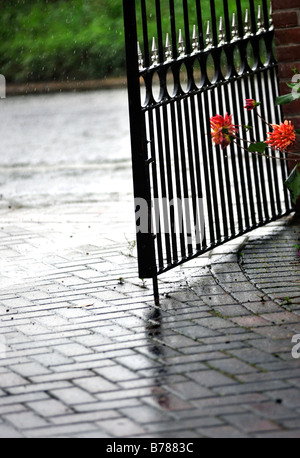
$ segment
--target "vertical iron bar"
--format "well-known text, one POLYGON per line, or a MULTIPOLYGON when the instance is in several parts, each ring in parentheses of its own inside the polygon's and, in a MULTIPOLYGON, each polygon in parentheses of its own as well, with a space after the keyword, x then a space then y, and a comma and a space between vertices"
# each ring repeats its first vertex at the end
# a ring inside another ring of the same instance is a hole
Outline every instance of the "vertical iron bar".
MULTIPOLYGON (((278 71, 278 67, 276 66, 273 71, 271 75, 271 81, 272 91, 274 95, 275 98, 276 95, 276 87, 279 87, 278 71)), ((288 175, 288 166, 287 161, 281 161, 281 173, 283 182, 285 181, 288 175)), ((284 186, 284 190, 285 206, 286 210, 291 208, 291 202, 289 192, 286 186, 284 186)), ((280 124, 282 120, 282 107, 278 107, 275 111, 275 120, 276 124, 280 124), (280 115, 279 113, 281 113, 281 117, 280 115)), ((280 152, 280 157, 284 157, 283 156, 280 152)), ((281 206, 280 204, 279 211, 281 210, 281 206)))
MULTIPOLYGON (((262 208, 261 205, 260 186, 258 177, 257 166, 257 157, 249 153, 249 161, 252 166, 253 170, 253 174, 251 173, 250 183, 253 187, 255 191, 256 202, 255 203, 255 214, 253 221, 255 227, 259 222, 263 220, 262 208), (258 214, 258 223, 257 219, 256 210, 258 214), (252 182, 254 178, 254 183, 252 182)), ((247 100, 248 98, 253 98, 254 94, 253 91, 250 97, 249 80, 249 75, 245 74, 243 78, 244 82, 246 96, 247 100)), ((248 114, 248 119, 247 126, 253 127, 252 113, 250 111, 248 114)), ((250 140, 255 143, 255 139, 252 130, 250 132, 250 140)))
POLYGON ((156 236, 157 251, 159 266, 161 270, 164 264, 163 259, 162 238, 160 228, 160 223, 159 218, 157 218, 160 214, 159 195, 158 189, 157 168, 156 164, 157 160, 156 156, 155 139, 154 127, 153 112, 154 111, 150 110, 148 112, 149 132, 150 138, 151 158, 153 159, 153 163, 151 164, 152 170, 153 189, 154 203, 154 210, 156 217, 156 229, 157 229, 156 236))
POLYGON ((241 0, 236 0, 237 19, 238 25, 238 33, 240 38, 243 38, 244 34, 243 16, 243 14, 241 4, 241 0))
POLYGON ((223 4, 224 16, 225 27, 226 41, 229 43, 231 40, 231 30, 229 14, 228 4, 228 0, 223 0, 223 4))
POLYGON ((176 21, 175 12, 174 0, 169 0, 170 12, 171 35, 172 37, 172 50, 173 58, 176 60, 178 58, 177 39, 176 21))
MULTIPOLYGON (((256 226, 256 204, 254 200, 254 194, 256 195, 257 187, 252 185, 253 179, 253 174, 251 170, 251 164, 253 164, 253 157, 244 149, 248 147, 247 141, 243 141, 244 153, 243 151, 246 167, 246 171, 248 187, 248 198, 252 222, 250 227, 250 221, 248 229, 256 226)), ((247 45, 248 41, 245 40, 241 40, 238 47, 240 53, 242 74, 237 80, 239 97, 240 103, 244 104, 242 100, 241 101, 243 87, 245 92, 245 98, 250 98, 248 82, 247 68, 250 73, 250 69, 247 60, 247 45)), ((244 30, 243 13, 241 5, 241 0, 236 0, 237 14, 239 37, 242 39, 244 38, 244 30)), ((247 115, 247 123, 246 120, 246 112, 241 108, 241 117, 243 126, 252 124, 250 123, 251 116, 247 115)), ((260 196, 257 203, 259 209, 260 196)), ((249 138, 253 139, 252 131, 249 138)), ((242 161, 241 156, 239 161, 242 161)), ((254 177, 255 183, 256 183, 255 176, 254 177)))
MULTIPOLYGON (((210 161, 209 159, 210 164, 209 169, 211 178, 211 182, 213 201, 214 216, 215 232, 214 242, 219 242, 221 238, 220 224, 219 213, 219 208, 216 190, 215 178, 216 178, 214 163, 214 153, 211 141, 209 141, 208 144, 209 155, 210 161)), ((206 89, 204 92, 204 98, 206 118, 206 132, 210 132, 210 114, 208 96, 208 92, 206 89)))
POLYGON ((156 266, 154 242, 151 231, 151 195, 149 170, 145 163, 147 159, 147 145, 145 116, 141 116, 141 104, 137 46, 137 30, 135 0, 123 0, 126 48, 128 86, 131 138, 131 143, 133 167, 134 191, 134 198, 144 198, 148 208, 149 226, 148 233, 143 235, 140 231, 137 235, 137 247, 139 251, 139 273, 141 278, 153 278, 156 274, 157 269, 156 266))
POLYGON ((154 295, 155 305, 159 307, 160 305, 159 290, 158 283, 158 279, 156 275, 154 278, 153 276, 153 289, 154 295))
MULTIPOLYGON (((197 228, 197 196, 195 180, 194 169, 194 165, 192 149, 190 119, 188 101, 186 97, 184 100, 185 123, 186 129, 187 144, 187 148, 189 167, 189 171, 191 187, 191 196, 193 204, 194 222, 194 227, 197 228)), ((193 226, 191 229, 193 230, 193 226)))
POLYGON ((250 13, 251 23, 251 30, 254 35, 257 33, 257 27, 256 22, 257 18, 256 16, 254 0, 249 0, 250 13))
MULTIPOLYGON (((172 130, 173 146, 174 166, 175 170, 176 188, 176 196, 181 204, 181 208, 179 208, 179 216, 181 213, 180 211, 183 207, 182 202, 182 195, 180 175, 179 156, 178 134, 177 127, 175 101, 173 100, 170 105, 171 117, 172 130)), ((186 259, 186 252, 185 243, 183 217, 179 222, 180 237, 180 241, 181 257, 186 259)))
POLYGON ((197 20, 198 26, 199 40, 199 44, 200 50, 203 50, 204 48, 204 43, 203 24, 202 13, 200 0, 195 0, 196 2, 197 20))
MULTIPOLYGON (((185 151, 184 132, 183 127, 183 120, 182 113, 181 100, 177 100, 177 105, 178 127, 179 133, 180 154, 182 173, 183 189, 184 195, 184 199, 185 217, 186 215, 185 223, 186 231, 188 231, 191 227, 189 207, 186 204, 189 197, 187 174, 186 160, 185 151)), ((192 251, 192 246, 187 240, 187 246, 189 255, 192 251)))
MULTIPOLYGON (((278 182, 273 178, 275 178, 272 172, 272 166, 278 161, 275 159, 272 160, 273 164, 270 163, 270 160, 266 159, 267 163, 268 181, 270 196, 270 201, 272 216, 273 217, 276 215, 275 202, 278 202, 280 199, 279 195, 278 182)), ((274 106, 275 101, 275 97, 273 97, 273 93, 270 94, 269 86, 270 70, 265 69, 262 76, 265 94, 267 94, 266 101, 266 107, 265 112, 267 117, 263 119, 267 119, 271 121, 272 117, 271 108, 271 102, 274 106)), ((264 130, 265 134, 265 139, 267 133, 269 129, 265 126, 264 130)))
POLYGON ((217 47, 218 45, 218 38, 217 21, 216 17, 215 0, 210 0, 211 19, 211 23, 213 40, 213 46, 217 47))
MULTIPOLYGON (((263 156, 258 156, 258 165, 260 177, 260 180, 262 196, 264 212, 264 216, 261 222, 269 220, 269 212, 267 199, 266 186, 266 182, 264 174, 265 162, 263 156)), ((261 73, 257 71, 256 75, 252 75, 250 76, 250 80, 252 87, 252 91, 254 95, 254 99, 259 100, 263 100, 261 81, 261 73), (258 89, 258 97, 256 96, 255 83, 255 76, 256 76, 258 89)), ((258 121, 258 117, 255 115, 255 124, 256 134, 259 135, 260 133, 259 125, 262 125, 262 123, 258 121)), ((264 104, 261 105, 262 112, 262 116, 265 117, 264 104)), ((260 140, 259 136, 256 140, 260 140)), ((260 62, 260 60, 258 54, 258 58, 260 62)), ((265 129, 265 126, 262 127, 265 129)))
POLYGON ((191 41, 190 36, 189 19, 188 4, 187 0, 183 0, 183 8, 184 18, 185 34, 186 52, 188 54, 192 53, 191 52, 191 41))
POLYGON ((268 7, 267 0, 262 0, 263 11, 264 19, 264 27, 266 31, 269 31, 270 26, 269 17, 269 11, 268 7))
MULTIPOLYGON (((231 236, 234 236, 236 232, 233 209, 233 205, 230 179, 229 172, 228 156, 227 153, 224 157, 224 161, 226 181, 228 201, 228 208, 231 232, 231 236)), ((231 144, 231 163, 234 181, 235 200, 236 202, 239 226, 241 231, 242 224, 240 200, 240 195, 238 187, 235 160, 235 151, 231 144)), ((231 43, 231 30, 228 4, 228 0, 223 0, 223 5, 225 28, 226 43, 231 43)), ((233 65, 234 67, 233 50, 229 44, 226 48, 224 47, 223 52, 226 56, 228 69, 230 73, 229 76, 233 76, 233 65)), ((230 108, 228 88, 229 84, 228 81, 224 81, 226 75, 222 75, 221 70, 220 72, 223 81, 222 83, 224 90, 226 111, 230 113, 232 112, 230 108)), ((234 87, 234 82, 229 83, 234 87)), ((221 93, 221 89, 219 89, 219 94, 221 93)))
MULTIPOLYGON (((222 219, 224 235, 225 239, 229 238, 228 237, 228 226, 227 215, 226 200, 225 195, 230 193, 230 189, 225 190, 227 189, 224 187, 223 170, 221 156, 221 149, 219 145, 215 148, 217 160, 218 176, 218 182, 215 182, 215 186, 219 186, 220 190, 221 204, 221 213, 223 217, 222 219)), ((219 103, 220 111, 225 115, 223 108, 221 89, 220 84, 217 87, 217 92, 219 103)), ((216 107, 215 90, 214 87, 211 91, 212 110, 214 114, 217 112, 216 107)), ((229 178, 225 176, 225 180, 229 178)), ((226 176, 226 170, 225 173, 226 176)))
POLYGON ((210 240, 210 245, 214 244, 215 240, 213 216, 212 197, 210 179, 209 168, 207 154, 211 154, 211 142, 209 141, 208 152, 206 145, 204 119, 207 119, 207 115, 205 118, 203 111, 202 98, 201 93, 197 93, 198 107, 198 115, 201 137, 201 151, 203 162, 203 166, 205 181, 205 188, 207 205, 208 213, 209 226, 210 240))
MULTIPOLYGON (((231 144, 231 163, 232 169, 234 190, 236 206, 238 220, 239 230, 240 234, 243 230, 243 225, 241 207, 241 195, 239 189, 239 183, 236 164, 236 154, 235 149, 233 144, 231 144)), ((233 113, 234 117, 236 123, 238 119, 238 114, 236 104, 236 98, 232 97, 230 99, 229 95, 228 84, 224 85, 225 100, 226 108, 228 112, 233 113), (231 99, 232 105, 232 111, 230 101, 231 99)), ((233 212, 233 206, 231 194, 231 190, 228 194, 228 202, 230 219, 231 229, 231 235, 233 236, 236 231, 233 212)), ((232 91, 235 85, 234 81, 232 81, 231 85, 232 91)), ((243 181, 241 185, 243 196, 243 181)), ((230 190, 230 178, 228 185, 230 190)), ((242 170, 240 170, 240 177, 242 174, 242 170)))
POLYGON ((156 16, 157 28, 158 46, 159 58, 159 62, 162 63, 164 62, 164 48, 163 41, 162 28, 161 15, 160 0, 156 0, 156 16))
MULTIPOLYGON (((171 161, 170 147, 169 128, 169 123, 167 107, 165 104, 162 108, 163 112, 163 124, 165 136, 165 148, 166 168, 166 172, 168 187, 169 205, 173 201, 174 197, 171 161)), ((172 244, 172 249, 173 253, 172 262, 178 262, 178 254, 176 237, 175 230, 174 204, 173 206, 170 206, 170 225, 172 244)))
MULTIPOLYGON (((247 142, 243 142, 237 139, 238 148, 237 152, 241 183, 241 187, 243 200, 243 208, 245 223, 245 229, 250 229, 250 224, 248 206, 248 201, 253 217, 254 213, 254 209, 252 187, 250 184, 250 173, 249 160, 248 153, 241 148, 247 148, 247 142), (242 156, 244 153, 245 159, 245 164, 244 166, 242 156)), ((236 97, 233 97, 232 100, 237 100, 239 104, 240 108, 240 125, 245 127, 244 104, 245 102, 242 97, 242 83, 239 77, 236 82, 236 86, 234 88, 236 93, 236 97)), ((234 105, 235 114, 236 118, 238 116, 236 102, 234 105)), ((245 133, 244 128, 242 133, 245 133)))
POLYGON ((149 45, 148 30, 147 19, 146 2, 145 0, 141 0, 142 21, 143 30, 144 54, 145 66, 146 68, 150 66, 150 60, 149 45))
MULTIPOLYGON (((273 168, 273 179, 275 188, 276 202, 277 213, 278 215, 282 214, 282 208, 280 195, 278 173, 278 160, 274 159, 272 164, 273 168)), ((266 79, 268 79, 270 83, 271 88, 272 100, 276 100, 276 92, 274 82, 274 76, 275 68, 270 68, 267 75, 266 79)), ((279 123, 275 114, 275 123, 279 123)), ((275 158, 276 154, 276 153, 272 151, 272 153, 275 158)), ((268 118, 271 119, 271 113, 268 118)), ((277 111, 275 107, 275 113, 277 111)))
MULTIPOLYGON (((199 146, 198 133, 196 117, 195 95, 193 95, 190 100, 191 104, 192 126, 193 130, 194 148, 195 168, 197 185, 196 197, 199 199, 203 199, 202 184, 201 176, 200 155, 199 146)), ((202 241, 197 241, 197 248, 196 246, 197 251, 201 251, 201 244, 205 246, 206 242, 204 235, 205 234, 201 234, 202 238, 202 241)), ((199 214, 199 218, 197 223, 201 225, 201 221, 202 215, 198 207, 199 214)))
POLYGON ((160 174, 161 194, 162 200, 163 198, 162 205, 162 212, 164 219, 165 236, 165 240, 167 261, 168 264, 171 264, 171 253, 170 236, 170 232, 169 227, 165 227, 169 223, 169 219, 167 198, 166 177, 164 161, 163 143, 162 136, 162 127, 161 120, 160 107, 155 108, 156 120, 156 126, 158 147, 159 163, 160 174))
MULTIPOLYGON (((217 153, 219 168, 219 181, 222 186, 221 191, 221 205, 223 218, 223 222, 224 234, 225 239, 229 237, 228 226, 228 218, 227 214, 229 210, 232 219, 232 201, 230 180, 229 180, 227 152, 226 150, 222 151, 220 147, 217 147, 217 153), (223 172, 222 161, 224 165, 224 172, 223 172), (223 157, 223 162, 221 159, 221 153, 223 157), (223 178, 224 173, 225 179, 225 184, 223 178), (226 200, 228 204, 226 207, 226 200)), ((219 103, 220 112, 225 115, 223 104, 221 87, 219 84, 217 87, 217 92, 219 103)), ((234 234, 234 224, 231 218, 231 225, 234 234)), ((215 105, 215 101, 213 101, 213 106, 215 105)))

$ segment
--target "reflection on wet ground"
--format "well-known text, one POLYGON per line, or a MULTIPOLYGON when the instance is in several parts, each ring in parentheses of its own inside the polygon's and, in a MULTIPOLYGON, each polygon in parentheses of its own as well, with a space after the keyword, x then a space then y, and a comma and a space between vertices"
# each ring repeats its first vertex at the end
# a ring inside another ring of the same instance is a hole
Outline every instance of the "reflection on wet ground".
POLYGON ((158 359, 161 363, 161 367, 154 369, 154 386, 151 390, 151 393, 160 407, 167 410, 171 410, 170 393, 162 387, 167 383, 167 374, 168 370, 167 361, 164 360, 164 346, 162 342, 162 317, 160 308, 154 307, 146 318, 147 320, 145 328, 146 332, 149 352, 153 357, 158 359))

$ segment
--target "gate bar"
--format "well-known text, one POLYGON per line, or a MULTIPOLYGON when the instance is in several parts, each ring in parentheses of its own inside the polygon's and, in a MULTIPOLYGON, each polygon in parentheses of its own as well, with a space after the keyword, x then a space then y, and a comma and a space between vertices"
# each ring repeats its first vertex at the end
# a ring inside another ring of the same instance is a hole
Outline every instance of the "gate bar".
POLYGON ((146 130, 145 115, 141 113, 141 100, 138 61, 136 8, 134 1, 123 0, 124 24, 126 52, 128 90, 129 109, 130 119, 131 145, 135 204, 137 199, 143 199, 147 202, 148 208, 148 218, 149 224, 148 233, 137 232, 137 247, 139 254, 139 272, 140 278, 153 278, 157 273, 157 269, 155 257, 155 252, 154 239, 151 228, 152 224, 150 179, 148 159, 146 130))

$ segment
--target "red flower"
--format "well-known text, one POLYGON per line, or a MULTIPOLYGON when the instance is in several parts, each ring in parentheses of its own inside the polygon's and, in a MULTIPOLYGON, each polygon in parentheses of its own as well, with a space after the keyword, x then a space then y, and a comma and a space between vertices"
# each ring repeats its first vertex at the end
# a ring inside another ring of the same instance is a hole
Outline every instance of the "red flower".
POLYGON ((211 127, 212 131, 211 133, 212 139, 215 145, 220 145, 224 149, 230 144, 232 139, 237 131, 237 130, 232 121, 232 115, 228 115, 227 112, 224 118, 222 115, 217 115, 211 118, 211 127))
POLYGON ((261 104, 260 102, 257 102, 253 99, 246 99, 246 106, 244 108, 248 110, 246 111, 251 111, 261 104))
POLYGON ((294 127, 291 123, 291 121, 285 121, 279 125, 272 125, 274 131, 268 133, 269 137, 265 143, 272 147, 273 150, 278 149, 282 151, 288 151, 289 148, 292 147, 296 140, 296 133, 294 127))

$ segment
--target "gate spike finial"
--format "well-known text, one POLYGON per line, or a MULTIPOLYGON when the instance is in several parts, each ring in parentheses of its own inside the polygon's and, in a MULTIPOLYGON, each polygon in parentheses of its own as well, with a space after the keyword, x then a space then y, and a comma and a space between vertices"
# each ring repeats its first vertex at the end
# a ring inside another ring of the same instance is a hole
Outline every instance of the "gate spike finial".
POLYGON ((167 32, 166 37, 166 42, 165 47, 166 51, 165 53, 166 61, 168 61, 172 60, 172 52, 169 38, 169 34, 167 32))
POLYGON ((207 23, 206 40, 206 49, 210 49, 212 46, 212 37, 210 27, 210 22, 208 19, 207 23))
POLYGON ((192 42, 193 53, 197 53, 199 50, 199 44, 198 40, 197 31, 196 25, 194 25, 193 28, 193 35, 192 39, 193 43, 192 42))
POLYGON ((219 34, 219 45, 223 45, 225 42, 225 35, 224 30, 223 19, 224 18, 220 17, 219 34))
POLYGON ((158 55, 157 51, 158 51, 156 43, 156 41, 155 37, 153 37, 152 46, 152 57, 151 57, 153 65, 158 65, 158 55))
POLYGON ((179 46, 178 50, 179 52, 179 56, 182 57, 185 55, 185 49, 183 37, 181 28, 179 31, 179 46))
POLYGON ((142 52, 140 47, 140 43, 138 41, 137 45, 138 55, 138 59, 139 69, 140 71, 144 69, 144 64, 142 52))
POLYGON ((232 24, 232 41, 234 41, 238 40, 239 36, 238 38, 238 29, 236 21, 236 15, 237 14, 233 13, 232 24))
POLYGON ((262 18, 262 14, 261 5, 259 5, 258 8, 258 12, 257 23, 258 33, 261 33, 265 31, 263 24, 262 18))
POLYGON ((246 10, 245 17, 245 25, 244 27, 245 37, 247 37, 251 35, 250 28, 249 16, 249 12, 247 8, 246 10))

